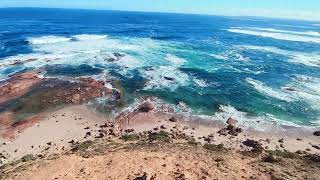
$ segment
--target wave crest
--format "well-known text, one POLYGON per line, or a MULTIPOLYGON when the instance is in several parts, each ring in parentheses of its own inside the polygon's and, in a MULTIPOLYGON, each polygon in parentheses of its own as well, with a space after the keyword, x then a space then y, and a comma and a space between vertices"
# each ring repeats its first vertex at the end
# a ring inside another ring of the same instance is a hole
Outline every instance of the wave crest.
POLYGON ((44 36, 40 37, 32 37, 27 39, 27 41, 31 44, 36 45, 49 44, 62 42, 66 42, 71 40, 71 38, 60 36, 44 36))

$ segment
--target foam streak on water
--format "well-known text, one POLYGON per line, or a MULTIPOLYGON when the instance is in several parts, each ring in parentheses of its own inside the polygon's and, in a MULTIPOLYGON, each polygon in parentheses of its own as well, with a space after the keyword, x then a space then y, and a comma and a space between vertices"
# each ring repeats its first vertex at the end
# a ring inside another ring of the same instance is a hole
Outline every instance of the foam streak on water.
MULTIPOLYGON (((6 14, 0 24, 0 82, 15 73, 32 69, 40 69, 44 71, 44 77, 56 77, 66 79, 77 77, 90 77, 103 80, 112 78, 117 79, 125 91, 124 101, 130 104, 135 99, 145 95, 159 97, 162 101, 188 109, 188 113, 225 121, 231 116, 239 120, 244 127, 249 121, 250 126, 257 128, 264 126, 264 129, 272 128, 268 123, 300 126, 317 126, 320 118, 320 73, 320 36, 318 26, 313 22, 277 20, 273 19, 236 18, 169 14, 122 12, 63 10, 32 10, 21 9, 7 10, 12 13, 4 12, 0 8, 0 13, 6 14), (259 124, 253 122, 257 121, 264 122, 259 124)), ((98 100, 103 104, 103 98, 98 100)), ((111 83, 105 83, 110 87, 111 83)))
POLYGON ((313 37, 297 35, 284 33, 275 32, 257 31, 252 30, 236 29, 232 28, 227 30, 230 32, 250 35, 257 36, 271 38, 281 40, 291 41, 306 42, 320 43, 320 37, 313 37))

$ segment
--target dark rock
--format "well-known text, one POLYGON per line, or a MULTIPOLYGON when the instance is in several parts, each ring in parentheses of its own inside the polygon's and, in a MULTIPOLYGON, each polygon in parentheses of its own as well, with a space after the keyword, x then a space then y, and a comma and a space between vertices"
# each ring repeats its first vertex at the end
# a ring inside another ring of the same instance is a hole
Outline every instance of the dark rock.
POLYGON ((248 139, 242 143, 245 144, 243 145, 253 148, 253 151, 262 151, 263 149, 262 144, 257 141, 248 139))
POLYGON ((234 130, 236 131, 234 132, 241 133, 243 132, 242 128, 238 127, 234 130))
POLYGON ((91 136, 91 132, 86 132, 86 136, 91 136))
POLYGON ((148 67, 144 68, 146 71, 154 71, 155 70, 154 67, 148 67))
POLYGON ((203 139, 205 140, 204 141, 208 142, 209 144, 211 142, 211 138, 207 137, 203 139))
POLYGON ((72 144, 76 141, 72 140, 68 142, 68 143, 72 144))
POLYGON ((294 153, 300 154, 304 154, 305 152, 301 150, 299 150, 294 153))
POLYGON ((139 176, 134 179, 135 180, 147 180, 147 173, 145 173, 141 176, 139 176))
POLYGON ((224 128, 220 130, 216 133, 219 133, 220 135, 227 136, 228 132, 226 128, 224 128))
POLYGON ((117 53, 113 53, 114 56, 119 59, 125 56, 125 54, 117 53))
POLYGON ((228 134, 232 135, 233 136, 237 136, 239 134, 233 129, 229 131, 228 134))
POLYGON ((228 125, 227 128, 227 130, 232 131, 230 130, 235 130, 235 126, 233 125, 228 125))
POLYGON ((320 136, 320 131, 316 131, 312 134, 315 136, 320 136))
POLYGON ((107 126, 107 124, 103 124, 103 125, 98 126, 101 128, 106 128, 107 126))
POLYGON ((283 143, 284 141, 284 139, 282 138, 278 140, 279 143, 283 143))
POLYGON ((263 162, 272 163, 280 162, 279 161, 276 157, 271 154, 267 155, 267 156, 263 158, 263 162))
POLYGON ((99 133, 99 135, 97 136, 94 137, 96 138, 103 138, 104 136, 104 134, 103 133, 99 133))
POLYGON ((160 128, 161 129, 167 129, 165 125, 161 125, 160 128))
POLYGON ((109 62, 113 62, 117 61, 117 59, 112 57, 108 57, 110 58, 105 58, 104 60, 109 62))
POLYGON ((173 117, 168 120, 171 122, 177 122, 177 119, 174 117, 173 117))
POLYGON ((320 160, 320 155, 314 154, 310 154, 306 156, 306 157, 315 162, 318 162, 319 164, 320 160))
POLYGON ((316 145, 312 145, 312 147, 318 150, 320 150, 320 146, 316 145))
POLYGON ((116 136, 116 134, 114 130, 113 129, 109 129, 109 135, 114 136, 116 136))
POLYGON ((127 129, 126 128, 125 133, 133 133, 134 131, 134 129, 127 129))
POLYGON ((171 77, 166 77, 166 76, 163 78, 169 81, 175 81, 175 79, 171 77))
POLYGON ((150 102, 148 101, 144 103, 139 106, 139 112, 143 112, 146 113, 154 109, 155 108, 153 104, 150 102))
POLYGON ((281 149, 282 148, 285 148, 283 144, 280 144, 281 149))
POLYGON ((294 88, 290 87, 285 87, 284 89, 288 91, 292 91, 290 92, 296 91, 294 88))

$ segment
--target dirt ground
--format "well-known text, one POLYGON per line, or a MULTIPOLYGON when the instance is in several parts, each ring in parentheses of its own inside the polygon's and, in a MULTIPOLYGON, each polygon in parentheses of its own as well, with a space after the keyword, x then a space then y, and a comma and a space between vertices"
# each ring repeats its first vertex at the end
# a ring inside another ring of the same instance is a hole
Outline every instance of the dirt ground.
POLYGON ((32 160, 15 165, 9 166, 2 170, 1 174, 2 179, 63 179, 67 180, 74 179, 149 179, 159 180, 178 179, 320 179, 320 163, 312 161, 306 158, 287 156, 283 154, 276 155, 270 160, 268 155, 264 153, 242 152, 227 149, 215 146, 209 147, 196 146, 188 143, 178 142, 157 142, 137 141, 130 143, 121 141, 117 142, 108 140, 110 141, 91 142, 88 144, 81 144, 75 147, 72 151, 61 155, 57 154, 43 159, 32 160))

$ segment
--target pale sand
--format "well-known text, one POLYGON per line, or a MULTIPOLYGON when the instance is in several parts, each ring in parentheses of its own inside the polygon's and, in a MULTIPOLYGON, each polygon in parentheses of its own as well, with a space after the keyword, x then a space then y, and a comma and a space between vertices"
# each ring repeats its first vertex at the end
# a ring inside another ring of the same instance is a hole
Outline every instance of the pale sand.
POLYGON ((25 155, 30 154, 38 154, 45 150, 45 149, 50 148, 50 149, 44 153, 53 153, 60 152, 63 147, 66 150, 70 149, 70 145, 69 141, 74 140, 75 142, 83 140, 86 134, 86 132, 91 131, 93 135, 86 139, 91 139, 99 128, 95 126, 96 124, 100 125, 105 123, 108 120, 101 115, 95 112, 83 105, 76 106, 71 106, 52 112, 46 114, 43 119, 33 124, 31 127, 27 128, 20 133, 16 132, 16 139, 6 139, 0 138, 0 152, 6 155, 7 153, 10 157, 5 161, 11 161, 15 159, 18 159, 25 155), (86 126, 91 128, 89 130, 85 130, 86 126), (46 144, 51 142, 51 145, 46 144))
MULTIPOLYGON (((15 139, 0 139, 0 152, 8 157, 1 161, 8 162, 18 159, 27 154, 48 154, 57 153, 70 149, 70 145, 69 141, 73 140, 77 142, 93 139, 98 134, 99 126, 106 123, 109 119, 83 105, 71 106, 52 112, 46 114, 45 118, 36 123, 32 126, 18 133, 15 139), (87 131, 91 131, 91 136, 84 138, 87 131), (88 126, 90 130, 83 129, 88 126), (46 144, 51 142, 51 145, 46 144)), ((184 133, 187 135, 192 136, 198 141, 204 143, 204 138, 211 134, 213 135, 211 142, 215 144, 222 144, 226 147, 238 150, 246 150, 250 149, 241 143, 248 139, 254 139, 260 142, 267 149, 275 150, 273 149, 287 150, 293 152, 300 150, 305 151, 307 148, 309 153, 320 153, 320 151, 312 147, 312 145, 320 145, 320 138, 312 135, 312 131, 304 131, 297 129, 288 129, 282 132, 269 133, 247 130, 235 137, 231 136, 222 136, 217 133, 222 127, 226 127, 226 123, 220 122, 191 121, 187 118, 176 116, 177 122, 170 122, 169 120, 173 115, 168 113, 154 112, 152 111, 148 113, 135 113, 127 119, 123 119, 117 123, 117 127, 122 130, 129 129, 134 129, 136 133, 146 131, 152 130, 156 128, 160 129, 163 124, 166 127, 165 131, 169 131, 184 133), (285 139, 283 143, 278 142, 281 138, 285 139), (301 137, 302 141, 296 139, 301 137), (269 138, 269 142, 265 141, 269 138), (283 144, 283 149, 280 144, 283 144)))
POLYGON ((248 150, 248 148, 241 143, 248 139, 253 139, 259 141, 265 149, 274 150, 278 149, 281 150, 287 150, 291 152, 295 152, 299 150, 305 151, 307 148, 309 153, 320 153, 320 151, 312 147, 312 145, 320 145, 320 138, 313 135, 311 130, 306 130, 299 128, 282 129, 283 131, 278 130, 273 133, 245 129, 244 132, 235 137, 229 135, 225 136, 219 135, 217 132, 221 129, 227 126, 225 123, 218 121, 206 121, 200 120, 190 121, 189 117, 176 116, 177 123, 170 122, 169 119, 174 115, 162 113, 139 113, 129 119, 122 122, 120 127, 123 129, 129 129, 133 128, 137 132, 141 132, 151 130, 154 128, 162 129, 160 128, 163 124, 167 130, 174 129, 182 132, 190 136, 194 136, 195 139, 205 144, 203 137, 207 137, 212 134, 214 136, 212 139, 212 143, 217 144, 223 144, 227 147, 238 150, 248 150), (283 138, 283 143, 278 142, 283 138), (284 149, 279 145, 283 144, 284 149), (270 142, 266 142, 268 138, 270 142), (301 141, 296 139, 303 139, 301 141))

